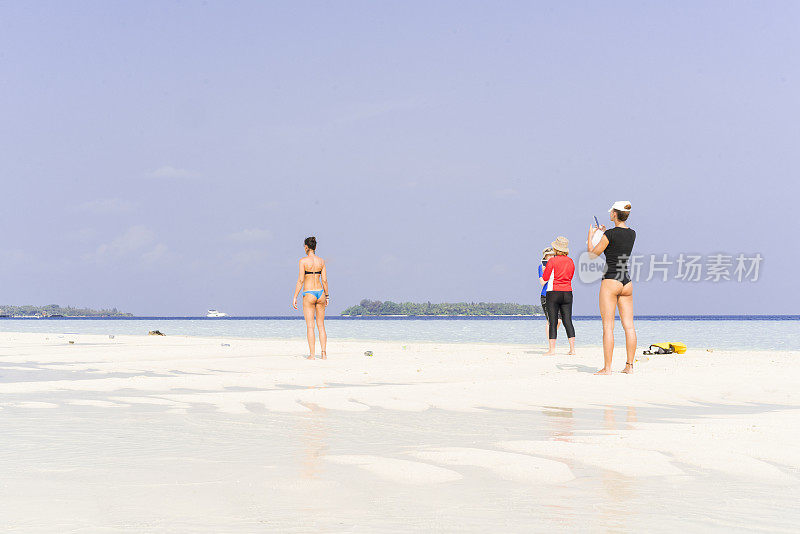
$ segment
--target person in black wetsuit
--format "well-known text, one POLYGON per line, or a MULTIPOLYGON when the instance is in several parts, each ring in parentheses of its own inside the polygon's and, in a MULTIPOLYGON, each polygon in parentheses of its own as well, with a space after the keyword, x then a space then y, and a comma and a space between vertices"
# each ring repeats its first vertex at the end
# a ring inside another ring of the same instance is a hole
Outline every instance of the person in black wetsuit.
POLYGON ((615 226, 607 231, 604 226, 590 226, 587 244, 587 250, 592 258, 604 253, 606 260, 606 271, 600 286, 599 302, 603 331, 604 367, 595 374, 611 374, 611 367, 614 345, 614 329, 615 315, 618 308, 621 323, 625 332, 627 359, 624 373, 632 373, 637 341, 633 320, 633 286, 628 268, 628 264, 636 237, 636 232, 627 226, 626 222, 630 214, 631 204, 627 201, 617 201, 609 211, 611 220, 615 226), (592 247, 592 239, 596 231, 604 232, 598 244, 592 247))

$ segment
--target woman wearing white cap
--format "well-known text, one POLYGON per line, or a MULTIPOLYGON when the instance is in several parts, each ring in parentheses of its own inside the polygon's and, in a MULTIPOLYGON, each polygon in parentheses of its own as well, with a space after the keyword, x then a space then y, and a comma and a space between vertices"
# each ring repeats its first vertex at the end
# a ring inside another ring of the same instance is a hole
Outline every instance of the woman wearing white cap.
POLYGON ((628 269, 628 261, 631 255, 636 235, 635 231, 626 225, 631 208, 630 201, 616 201, 609 211, 611 220, 615 227, 606 231, 605 226, 590 226, 587 249, 593 258, 604 252, 606 260, 606 271, 600 286, 599 302, 603 331, 604 367, 595 374, 610 375, 614 344, 614 330, 615 313, 618 308, 621 323, 625 332, 627 359, 624 373, 632 373, 637 341, 633 320, 633 288, 628 269), (598 243, 592 247, 594 234, 598 231, 604 232, 598 243))

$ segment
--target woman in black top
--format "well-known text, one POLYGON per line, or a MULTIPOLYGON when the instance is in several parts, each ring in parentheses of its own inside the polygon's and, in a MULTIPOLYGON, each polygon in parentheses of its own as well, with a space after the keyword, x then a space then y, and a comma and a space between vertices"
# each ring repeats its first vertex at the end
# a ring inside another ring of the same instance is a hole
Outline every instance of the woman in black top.
POLYGON ((606 258, 606 270, 600 287, 599 302, 603 331, 604 367, 595 374, 610 375, 614 344, 614 326, 616 310, 618 309, 621 323, 625 332, 627 360, 623 373, 632 373, 637 342, 637 338, 633 322, 633 288, 628 269, 628 262, 631 255, 636 235, 635 231, 627 226, 626 221, 631 211, 631 204, 626 201, 617 201, 609 211, 611 220, 615 227, 606 231, 605 226, 596 227, 592 225, 589 230, 587 250, 592 258, 604 253, 606 258), (603 235, 595 246, 592 246, 593 237, 596 231, 604 231, 603 235))

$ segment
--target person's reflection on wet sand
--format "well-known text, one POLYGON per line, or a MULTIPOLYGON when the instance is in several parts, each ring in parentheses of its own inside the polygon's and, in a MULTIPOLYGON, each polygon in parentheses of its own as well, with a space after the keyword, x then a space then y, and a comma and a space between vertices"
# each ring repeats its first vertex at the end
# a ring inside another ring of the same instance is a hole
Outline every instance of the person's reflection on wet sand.
POLYGON ((304 455, 303 453, 301 476, 305 479, 312 479, 317 477, 320 473, 322 469, 322 465, 321 458, 327 450, 327 443, 325 439, 327 434, 327 427, 326 422, 327 410, 315 404, 305 404, 311 410, 301 415, 302 427, 301 437, 303 442, 304 455))
POLYGON ((542 413, 546 416, 552 439, 558 441, 572 441, 574 429, 574 414, 572 408, 552 407, 547 407, 542 413))
MULTIPOLYGON (((636 480, 614 471, 603 469, 601 473, 601 484, 607 496, 606 502, 614 505, 605 509, 601 515, 600 525, 609 528, 625 530, 624 518, 618 513, 618 509, 630 500, 636 493, 635 486, 636 480)), ((603 425, 607 431, 617 431, 617 424, 614 408, 604 409, 603 418, 603 425)), ((631 422, 631 417, 635 420, 635 410, 629 407, 626 416, 626 422, 631 422)))

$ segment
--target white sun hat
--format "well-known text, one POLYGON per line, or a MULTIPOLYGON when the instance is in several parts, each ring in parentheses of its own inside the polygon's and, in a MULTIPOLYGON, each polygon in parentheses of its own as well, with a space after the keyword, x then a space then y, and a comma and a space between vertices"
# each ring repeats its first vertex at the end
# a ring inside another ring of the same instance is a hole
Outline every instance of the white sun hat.
POLYGON ((625 212, 629 212, 631 209, 631 203, 628 201, 616 201, 609 210, 609 213, 614 210, 625 212))

